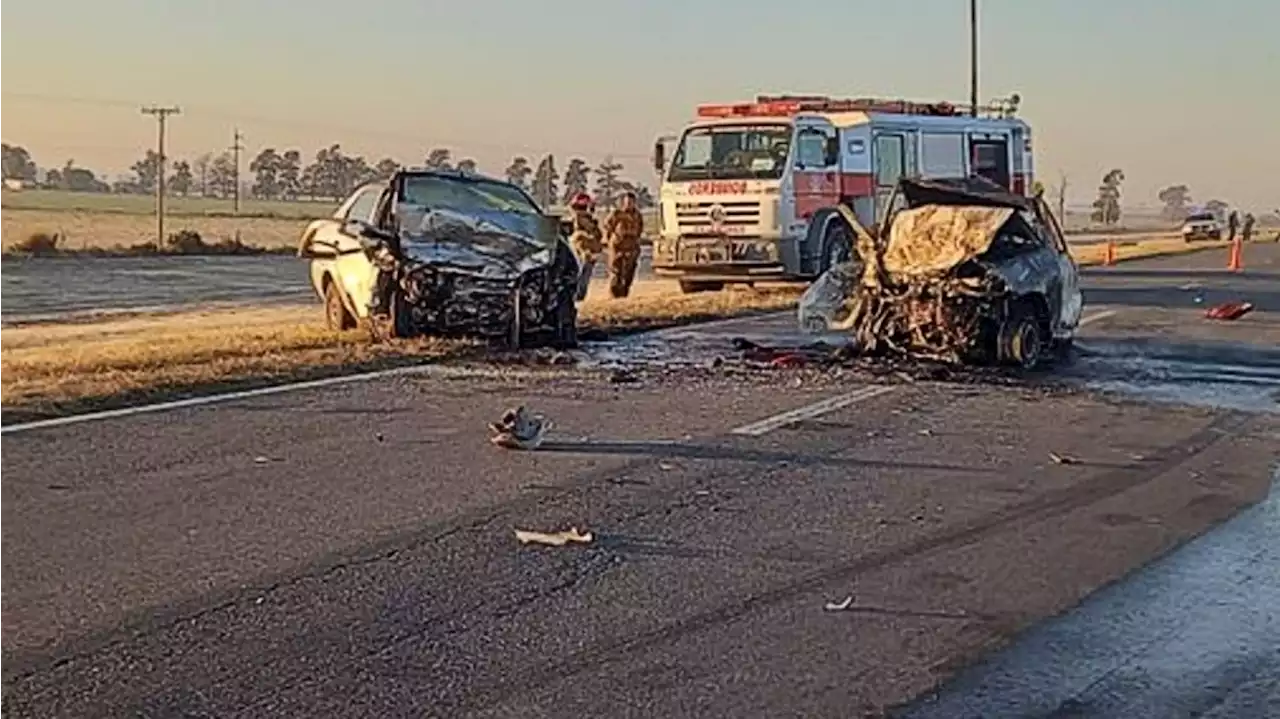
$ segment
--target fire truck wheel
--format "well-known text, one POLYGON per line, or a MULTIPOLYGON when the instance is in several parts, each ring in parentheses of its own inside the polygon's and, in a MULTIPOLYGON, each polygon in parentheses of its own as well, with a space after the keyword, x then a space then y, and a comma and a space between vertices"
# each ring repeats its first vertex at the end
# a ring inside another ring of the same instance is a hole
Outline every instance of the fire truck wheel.
POLYGON ((835 221, 828 227, 824 241, 824 246, 821 266, 819 270, 819 275, 834 266, 849 261, 852 255, 852 234, 849 228, 841 221, 835 221))

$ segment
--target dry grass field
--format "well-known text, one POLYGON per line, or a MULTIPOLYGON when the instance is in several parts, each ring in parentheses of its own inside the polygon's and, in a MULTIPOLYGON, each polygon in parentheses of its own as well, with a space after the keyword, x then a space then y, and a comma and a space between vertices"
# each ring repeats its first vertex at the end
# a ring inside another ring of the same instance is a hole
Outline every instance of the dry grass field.
MULTIPOLYGON (((0 359, 0 399, 7 419, 51 415, 150 400, 187 392, 256 385, 458 357, 481 350, 471 342, 419 339, 375 344, 361 331, 338 333, 325 330, 319 305, 254 309, 224 309, 116 319, 79 324, 59 324, 4 328, 0 359)), ((624 300, 610 300, 599 281, 579 310, 581 327, 612 332, 638 330, 790 307, 799 295, 800 287, 744 289, 688 296, 680 295, 675 283, 655 280, 638 283, 632 296, 624 300)))
MULTIPOLYGON (((81 212, 107 214, 152 215, 155 209, 155 198, 148 195, 72 192, 53 190, 31 190, 13 191, 5 189, 0 197, 0 205, 5 210, 39 210, 57 212, 81 212)), ((237 214, 232 200, 195 197, 171 197, 166 199, 166 215, 175 217, 194 216, 213 216, 300 219, 311 219, 330 215, 337 206, 336 202, 314 201, 263 201, 244 198, 237 214)))
MULTIPOLYGON (((155 240, 155 219, 147 215, 74 210, 5 209, 0 216, 2 250, 8 252, 35 234, 59 235, 62 239, 58 247, 65 251, 122 249, 155 240)), ((239 238, 244 244, 269 250, 294 247, 308 220, 258 217, 226 217, 176 216, 166 218, 166 235, 194 229, 207 242, 211 243, 239 238)))
MULTIPOLYGON (((4 190, 2 197, 2 251, 10 251, 35 234, 60 235, 62 251, 121 249, 155 240, 154 199, 147 196, 33 190, 15 191, 4 190)), ((269 250, 292 249, 307 220, 330 215, 337 205, 325 202, 243 201, 239 215, 234 214, 229 200, 198 198, 172 198, 167 202, 166 235, 192 229, 210 244, 237 239, 245 245, 269 250)), ((1105 231, 1119 235, 1171 230, 1170 224, 1156 214, 1136 212, 1126 216, 1126 226, 1105 231)), ((1071 234, 1104 231, 1091 225, 1087 213, 1068 209, 1066 227, 1071 234)), ((656 216, 651 211, 645 213, 646 235, 652 236, 657 230, 656 216)))

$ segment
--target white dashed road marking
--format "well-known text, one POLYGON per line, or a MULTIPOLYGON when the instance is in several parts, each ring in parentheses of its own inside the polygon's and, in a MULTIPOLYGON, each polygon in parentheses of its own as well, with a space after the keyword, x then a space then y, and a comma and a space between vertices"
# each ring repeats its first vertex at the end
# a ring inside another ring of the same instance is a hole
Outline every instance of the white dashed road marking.
POLYGON ((826 414, 861 401, 886 394, 894 390, 892 386, 866 386, 845 394, 832 397, 795 409, 766 418, 756 422, 733 429, 732 434, 751 436, 761 436, 771 431, 826 414))

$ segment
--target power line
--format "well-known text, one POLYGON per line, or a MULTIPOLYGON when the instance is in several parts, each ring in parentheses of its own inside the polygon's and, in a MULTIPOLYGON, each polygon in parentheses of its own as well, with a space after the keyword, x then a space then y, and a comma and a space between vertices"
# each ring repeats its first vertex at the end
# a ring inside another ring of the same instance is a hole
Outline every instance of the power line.
POLYGON ((234 203, 234 214, 238 214, 240 210, 240 152, 245 149, 241 141, 245 138, 236 127, 233 132, 233 143, 229 149, 233 155, 233 171, 234 189, 233 193, 234 203))
MULTIPOLYGON (((480 150, 515 154, 540 155, 545 150, 529 145, 465 142, 456 139, 434 137, 425 142, 422 136, 373 128, 300 120, 291 120, 275 117, 247 114, 213 106, 195 105, 185 105, 184 116, 205 116, 235 121, 332 132, 384 138, 423 144, 427 148, 445 146, 456 149, 480 150)), ((135 107, 138 103, 117 99, 7 91, 0 91, 0 95, 16 99, 50 103, 64 103, 108 107, 135 107)), ((610 156, 617 159, 650 161, 648 154, 609 151, 596 148, 585 148, 569 154, 599 157, 610 156)))
POLYGON ((157 143, 158 165, 156 198, 157 232, 157 246, 163 245, 165 239, 164 228, 164 203, 166 191, 166 174, 165 135, 167 116, 180 114, 180 109, 175 106, 170 107, 148 106, 141 109, 142 114, 155 116, 157 121, 157 143))

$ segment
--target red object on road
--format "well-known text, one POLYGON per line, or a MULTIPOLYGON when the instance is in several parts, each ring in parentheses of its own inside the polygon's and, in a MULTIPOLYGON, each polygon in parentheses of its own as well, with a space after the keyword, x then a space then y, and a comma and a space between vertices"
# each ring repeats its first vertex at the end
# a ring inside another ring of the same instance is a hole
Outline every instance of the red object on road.
POLYGON ((1242 301, 1224 303, 1213 306, 1206 311, 1206 317, 1211 319, 1222 320, 1235 320, 1250 312, 1254 307, 1251 303, 1242 301))
POLYGON ((788 353, 776 357, 770 362, 770 366, 774 368, 795 368, 802 367, 807 363, 807 359, 802 355, 795 353, 788 353))

